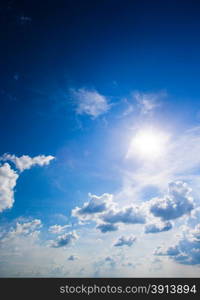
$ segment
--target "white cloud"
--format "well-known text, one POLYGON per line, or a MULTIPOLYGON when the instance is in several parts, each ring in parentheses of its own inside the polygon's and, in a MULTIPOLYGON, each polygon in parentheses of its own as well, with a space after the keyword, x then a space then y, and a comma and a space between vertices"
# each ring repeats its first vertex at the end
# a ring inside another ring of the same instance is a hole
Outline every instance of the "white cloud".
POLYGON ((136 240, 136 237, 134 236, 126 237, 122 236, 115 242, 114 246, 116 247, 127 246, 129 247, 133 245, 136 240))
POLYGON ((106 211, 110 207, 113 205, 114 205, 113 200, 113 196, 112 194, 104 193, 104 194, 100 196, 92 195, 90 192, 89 195, 90 200, 84 203, 82 207, 77 207, 72 210, 72 216, 76 217, 83 221, 85 220, 96 219, 96 216, 106 211))
POLYGON ((156 108, 160 106, 160 104, 159 99, 167 95, 164 93, 149 93, 135 92, 133 95, 134 98, 137 102, 139 108, 142 114, 148 114, 154 111, 155 109, 156 108))
POLYGON ((99 224, 96 228, 98 229, 103 233, 116 231, 120 228, 119 227, 113 224, 107 223, 103 223, 99 224))
POLYGON ((16 185, 16 182, 19 176, 15 171, 11 169, 10 165, 8 163, 4 163, 4 164, 0 166, 0 212, 2 212, 4 210, 12 207, 14 202, 14 189, 16 185))
POLYGON ((70 255, 68 258, 69 261, 73 261, 78 260, 78 256, 74 255, 70 255))
POLYGON ((110 106, 106 97, 98 93, 97 91, 93 90, 89 90, 83 88, 76 90, 72 89, 72 96, 74 97, 77 104, 76 110, 77 114, 83 115, 85 114, 90 116, 93 118, 95 118, 107 112, 110 108, 110 106))
POLYGON ((145 233, 158 233, 166 231, 170 231, 168 230, 172 229, 172 223, 168 221, 169 222, 160 222, 150 223, 145 226, 145 233))
MULTIPOLYGON (((7 162, 1 165, 0 163, 0 213, 4 210, 12 207, 14 203, 14 189, 19 175, 16 171, 12 169, 10 165, 7 162)), ((54 159, 54 157, 50 155, 48 156, 40 155, 32 158, 26 155, 20 156, 22 157, 16 157, 18 156, 8 154, 4 154, 1 158, 0 156, 0 161, 10 161, 14 163, 17 169, 21 172, 25 170, 26 169, 30 169, 32 166, 37 165, 41 166, 49 164, 52 159, 54 159)))
POLYGON ((51 162, 50 161, 54 159, 54 157, 50 155, 46 156, 45 155, 41 155, 31 158, 31 157, 27 155, 23 155, 20 157, 16 157, 18 156, 8 154, 4 154, 0 159, 3 161, 10 161, 14 163, 17 169, 21 171, 21 172, 27 169, 29 169, 33 166, 37 165, 42 166, 47 165, 51 162))
POLYGON ((191 196, 191 188, 188 187, 187 183, 179 181, 175 181, 177 182, 172 182, 169 184, 169 188, 168 195, 162 198, 156 198, 151 200, 149 204, 150 204, 150 211, 154 216, 159 217, 164 220, 170 220, 178 218, 186 214, 189 214, 194 207, 194 202, 192 197, 191 196))
POLYGON ((56 248, 68 246, 70 244, 74 241, 78 239, 78 236, 76 232, 74 231, 67 233, 57 237, 58 238, 54 241, 50 241, 50 246, 56 248))
POLYGON ((57 225, 53 225, 49 227, 49 232, 53 233, 54 234, 59 234, 66 230, 68 228, 72 226, 70 225, 65 225, 63 226, 59 225, 55 224, 57 225))
POLYGON ((10 228, 8 231, 4 232, 4 233, 0 241, 0 244, 3 248, 6 244, 11 243, 14 245, 14 244, 18 243, 19 239, 25 237, 30 239, 28 240, 32 242, 31 243, 38 239, 38 236, 40 232, 39 230, 42 226, 42 224, 41 220, 37 219, 34 219, 34 220, 26 222, 16 222, 15 226, 10 228))
POLYGON ((102 216, 102 220, 105 222, 113 224, 117 223, 132 224, 144 224, 145 222, 145 216, 141 208, 140 210, 139 207, 131 205, 132 206, 123 207, 120 209, 114 209, 114 208, 110 210, 105 214, 102 216))
POLYGON ((171 246, 166 249, 159 248, 155 250, 155 255, 162 256, 168 256, 170 257, 177 262, 181 264, 188 265, 200 265, 200 224, 199 224, 194 227, 196 228, 185 227, 182 235, 177 242, 177 243, 172 246, 171 246))

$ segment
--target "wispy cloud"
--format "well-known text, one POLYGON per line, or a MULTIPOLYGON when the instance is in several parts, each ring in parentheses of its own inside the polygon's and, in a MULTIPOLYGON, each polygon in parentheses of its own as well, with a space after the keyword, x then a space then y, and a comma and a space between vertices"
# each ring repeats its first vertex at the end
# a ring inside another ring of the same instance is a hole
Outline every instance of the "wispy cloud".
POLYGON ((159 248, 155 250, 155 255, 162 256, 168 256, 170 257, 177 262, 181 264, 190 265, 196 265, 200 264, 200 224, 199 224, 194 227, 196 228, 185 227, 181 237, 178 239, 177 243, 172 246, 171 246, 166 249, 159 248))
POLYGON ((76 113, 80 115, 88 115, 94 119, 104 114, 109 111, 110 107, 110 105, 108 99, 95 90, 90 90, 82 88, 77 90, 73 89, 71 91, 72 97, 74 98, 76 105, 76 113))
POLYGON ((150 201, 150 210, 153 215, 157 217, 159 217, 164 220, 170 220, 178 218, 182 216, 191 212, 191 211, 194 207, 194 202, 192 197, 191 196, 191 190, 186 183, 179 181, 175 182, 173 182, 169 184, 169 188, 168 195, 167 195, 163 198, 156 198, 150 201))

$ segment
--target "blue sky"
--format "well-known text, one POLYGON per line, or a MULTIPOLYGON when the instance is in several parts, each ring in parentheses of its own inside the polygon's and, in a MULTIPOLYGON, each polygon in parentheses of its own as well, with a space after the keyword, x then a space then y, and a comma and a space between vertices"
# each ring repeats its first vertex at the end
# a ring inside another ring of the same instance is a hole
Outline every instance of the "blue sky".
POLYGON ((124 277, 152 276, 156 277, 199 276, 200 256, 200 203, 199 199, 200 183, 200 126, 199 75, 200 60, 199 17, 200 7, 197 1, 114 1, 48 1, 48 5, 39 1, 22 4, 6 1, 0 5, 1 22, 0 115, 1 128, 0 135, 1 144, 0 163, 0 276, 97 277, 113 276, 124 277))

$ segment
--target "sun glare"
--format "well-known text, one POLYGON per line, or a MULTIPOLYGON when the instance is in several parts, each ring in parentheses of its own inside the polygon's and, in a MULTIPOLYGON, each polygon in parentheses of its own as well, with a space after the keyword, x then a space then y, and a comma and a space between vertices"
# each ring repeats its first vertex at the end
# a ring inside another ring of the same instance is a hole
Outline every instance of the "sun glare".
POLYGON ((153 160, 159 158, 165 154, 166 150, 166 144, 168 140, 168 136, 162 132, 155 130, 148 129, 144 129, 142 130, 137 132, 135 136, 132 138, 127 155, 127 158, 134 157, 139 157, 143 159, 153 160))

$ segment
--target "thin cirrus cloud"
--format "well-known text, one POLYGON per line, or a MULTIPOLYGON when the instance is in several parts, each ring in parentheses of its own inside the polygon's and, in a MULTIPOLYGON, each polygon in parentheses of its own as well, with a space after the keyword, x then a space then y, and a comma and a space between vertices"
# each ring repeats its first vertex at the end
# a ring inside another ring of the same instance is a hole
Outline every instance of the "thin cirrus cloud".
POLYGON ((2 164, 0 164, 0 212, 4 211, 6 209, 12 208, 12 207, 14 203, 14 190, 16 186, 17 180, 19 177, 19 172, 21 172, 27 169, 29 169, 33 166, 37 165, 41 166, 48 165, 53 158, 54 160, 54 157, 50 155, 51 156, 46 156, 42 155, 38 156, 32 158, 27 155, 24 155, 20 157, 13 155, 8 154, 4 154, 4 155, 0 157, 0 162, 6 162, 2 164), (10 161, 14 163, 18 171, 13 170, 8 162, 9 161, 10 161))
POLYGON ((110 105, 107 98, 95 90, 90 90, 83 88, 79 88, 81 89, 71 89, 71 94, 76 104, 76 113, 80 115, 87 115, 94 119, 104 114, 109 111, 110 107, 110 105))

